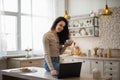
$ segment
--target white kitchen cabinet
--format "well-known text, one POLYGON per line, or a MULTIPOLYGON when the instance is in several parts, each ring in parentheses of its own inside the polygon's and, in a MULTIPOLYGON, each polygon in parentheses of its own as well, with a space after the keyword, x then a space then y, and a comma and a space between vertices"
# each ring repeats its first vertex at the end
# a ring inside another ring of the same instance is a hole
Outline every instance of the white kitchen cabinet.
POLYGON ((83 59, 79 59, 79 62, 82 62, 81 74, 90 74, 90 72, 91 66, 90 66, 91 64, 90 60, 83 59))
POLYGON ((82 62, 81 75, 82 73, 85 74, 83 73, 88 74, 92 74, 92 70, 95 68, 99 69, 101 72, 101 76, 105 76, 112 77, 112 80, 120 80, 120 63, 118 59, 118 61, 102 59, 103 58, 99 59, 95 59, 87 58, 83 58, 69 57, 61 57, 61 63, 65 63, 76 62, 82 62))
POLYGON ((119 74, 120 69, 119 71, 120 66, 119 65, 120 63, 116 61, 104 61, 104 75, 107 76, 111 76, 112 78, 112 80, 120 80, 120 75, 119 77, 120 73, 119 74))
POLYGON ((96 68, 101 71, 101 76, 103 76, 103 60, 91 60, 91 72, 92 74, 92 70, 96 68))
POLYGON ((8 61, 8 68, 13 68, 26 67, 34 66, 39 67, 43 67, 44 58, 38 57, 33 57, 29 58, 10 58, 6 61, 8 61))

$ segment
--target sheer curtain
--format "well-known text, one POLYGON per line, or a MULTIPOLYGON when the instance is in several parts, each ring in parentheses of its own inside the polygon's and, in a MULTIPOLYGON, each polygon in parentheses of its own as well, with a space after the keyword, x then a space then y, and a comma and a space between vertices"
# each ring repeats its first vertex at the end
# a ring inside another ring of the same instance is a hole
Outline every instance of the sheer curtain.
POLYGON ((4 1, 2 0, 0 0, 0 55, 6 55, 7 50, 6 52, 7 48, 7 43, 6 38, 7 34, 5 32, 5 28, 4 19, 4 15, 3 17, 4 13, 4 4, 3 6, 4 1))
MULTIPOLYGON (((44 14, 40 15, 41 16, 43 16, 39 18, 32 16, 32 22, 33 20, 32 25, 33 39, 33 54, 39 55, 37 54, 42 55, 44 54, 43 47, 43 41, 42 40, 44 33, 48 31, 49 30, 50 30, 52 24, 55 18, 55 8, 56 0, 45 0, 47 1, 44 0, 44 2, 46 6, 45 7, 44 5, 44 10, 42 10, 43 7, 41 7, 37 8, 41 11, 39 12, 44 14)), ((34 8, 33 10, 33 16, 34 14, 34 8)))

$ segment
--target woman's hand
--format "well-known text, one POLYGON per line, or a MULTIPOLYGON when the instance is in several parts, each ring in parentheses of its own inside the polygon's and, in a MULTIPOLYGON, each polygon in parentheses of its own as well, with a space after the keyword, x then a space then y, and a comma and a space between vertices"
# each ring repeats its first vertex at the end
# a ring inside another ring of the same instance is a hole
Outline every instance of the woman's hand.
POLYGON ((64 45, 65 47, 70 46, 72 45, 73 41, 74 40, 69 40, 71 39, 67 40, 66 41, 64 45))
POLYGON ((58 75, 59 74, 57 70, 51 70, 50 74, 51 73, 53 75, 58 75))

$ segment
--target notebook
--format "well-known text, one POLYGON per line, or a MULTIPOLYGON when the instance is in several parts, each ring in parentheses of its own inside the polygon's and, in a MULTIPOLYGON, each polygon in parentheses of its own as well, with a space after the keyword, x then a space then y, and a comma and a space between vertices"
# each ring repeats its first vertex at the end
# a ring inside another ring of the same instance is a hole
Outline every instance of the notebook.
POLYGON ((60 66, 59 71, 59 75, 56 77, 59 79, 63 78, 76 77, 80 77, 81 68, 82 64, 82 62, 75 62, 73 63, 61 63, 60 66))

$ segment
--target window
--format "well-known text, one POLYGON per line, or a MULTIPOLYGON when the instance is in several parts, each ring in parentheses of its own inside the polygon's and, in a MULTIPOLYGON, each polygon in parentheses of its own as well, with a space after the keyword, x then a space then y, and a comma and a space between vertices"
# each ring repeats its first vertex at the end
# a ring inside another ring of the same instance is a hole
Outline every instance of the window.
POLYGON ((4 19, 4 22, 1 23, 4 25, 5 29, 6 36, 7 46, 7 50, 10 51, 11 50, 16 51, 17 49, 17 28, 16 30, 17 26, 17 22, 16 24, 17 19, 16 16, 12 16, 6 15, 1 17, 5 18, 4 19))
POLYGON ((3 0, 4 6, 4 10, 7 11, 14 12, 18 12, 18 0, 3 0))
MULTIPOLYGON (((4 15, 2 15, 3 20, 2 21, 2 26, 6 27, 5 28, 5 33, 7 34, 6 38, 7 42, 7 51, 16 51, 25 50, 27 48, 33 48, 33 50, 42 50, 42 38, 44 33, 50 29, 52 20, 53 20, 55 12, 54 14, 54 10, 56 9, 53 9, 54 0, 0 0, 0 2, 2 2, 4 10, 4 15)), ((1 12, 3 12, 3 11, 0 7, 1 12)))

